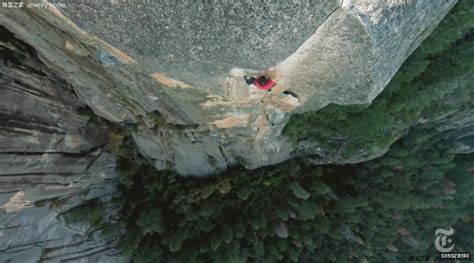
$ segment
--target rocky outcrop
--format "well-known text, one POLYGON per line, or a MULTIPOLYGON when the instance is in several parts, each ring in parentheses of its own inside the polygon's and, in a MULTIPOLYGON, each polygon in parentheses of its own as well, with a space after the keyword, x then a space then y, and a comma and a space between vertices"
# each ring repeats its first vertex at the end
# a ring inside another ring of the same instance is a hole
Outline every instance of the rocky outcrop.
POLYGON ((436 26, 441 19, 454 4, 454 0, 419 1, 407 0, 373 0, 367 1, 353 0, 285 1, 223 1, 219 4, 187 2, 172 4, 162 1, 144 4, 122 4, 118 1, 90 2, 67 1, 68 7, 62 9, 65 15, 86 31, 103 39, 129 54, 149 72, 159 72, 215 95, 223 95, 226 75, 234 68, 265 70, 277 68, 275 76, 282 89, 292 89, 305 104, 298 108, 299 112, 319 109, 329 103, 348 104, 369 102, 380 93, 407 57, 436 26))
MULTIPOLYGON (((471 104, 458 112, 443 119, 438 121, 436 129, 441 132, 451 131, 446 139, 449 141, 454 141, 452 151, 457 154, 466 154, 474 152, 474 106, 471 104)), ((465 99, 471 99, 474 94, 471 94, 471 96, 465 99)))
POLYGON ((118 207, 110 201, 118 192, 114 157, 104 150, 107 131, 88 122, 89 117, 78 113, 89 107, 94 114, 119 125, 134 124, 133 137, 141 153, 150 159, 157 169, 173 169, 182 175, 203 176, 220 172, 232 165, 239 164, 252 168, 281 162, 295 156, 318 152, 324 159, 324 150, 314 145, 300 145, 299 150, 280 134, 292 113, 318 109, 329 103, 351 104, 369 102, 380 92, 406 58, 437 24, 455 2, 451 0, 425 1, 395 0, 379 1, 331 0, 305 1, 225 1, 219 5, 206 1, 171 4, 166 1, 135 3, 111 0, 107 1, 61 1, 66 7, 57 8, 46 1, 24 1, 25 8, 0 8, 1 95, 0 114, 0 262, 55 262, 67 260, 89 262, 118 262, 128 260, 118 254, 116 247, 120 231, 109 237, 102 235, 102 227, 84 221, 72 222, 67 213, 94 200, 103 206, 105 225, 116 221, 118 207), (243 75, 255 75, 263 73, 275 78, 278 84, 270 93, 258 90, 242 81, 243 75))
POLYGON ((115 123, 136 123, 139 127, 134 137, 141 151, 153 161, 158 169, 173 167, 182 174, 191 175, 193 170, 198 171, 195 175, 213 174, 237 163, 252 168, 277 163, 300 154, 280 133, 292 113, 319 109, 329 103, 349 104, 369 102, 382 90, 404 60, 431 31, 456 1, 415 1, 401 0, 379 1, 321 0, 317 1, 274 2, 226 1, 219 5, 203 1, 198 3, 184 2, 171 5, 166 1, 148 2, 141 4, 123 3, 119 1, 88 2, 64 1, 62 9, 43 3, 46 8, 2 9, 2 24, 18 38, 34 46, 44 64, 72 86, 80 101, 89 106, 98 115, 115 123), (277 86, 268 94, 243 83, 243 75, 256 75, 264 73, 277 80, 277 86), (177 126, 185 132, 167 141, 161 134, 173 134, 162 127, 156 128, 151 114, 158 114, 174 131, 177 126), (188 169, 198 165, 202 170, 188 169))
POLYGON ((344 0, 339 8, 332 13, 325 21, 294 53, 276 67, 281 75, 281 83, 288 89, 299 95, 303 107, 298 108, 299 112, 319 109, 330 103, 345 104, 369 103, 381 92, 395 74, 402 63, 431 32, 440 20, 454 4, 456 1, 436 1, 426 2, 422 1, 400 0, 381 1, 375 0, 364 1, 352 0, 344 0))
POLYGON ((260 70, 271 67, 283 60, 294 52, 300 44, 311 36, 316 28, 323 23, 330 14, 340 6, 339 0, 297 1, 175 1, 149 1, 145 3, 122 3, 118 1, 98 1, 80 2, 71 0, 62 2, 68 5, 60 10, 81 28, 129 54, 150 73, 159 72, 216 95, 223 95, 223 86, 227 73, 234 67, 260 70))
POLYGON ((70 84, 53 73, 38 58, 35 50, 1 27, 0 51, 1 55, 0 66, 0 96, 2 100, 0 106, 0 262, 58 262, 62 260, 73 260, 87 262, 118 262, 126 259, 117 254, 118 235, 105 239, 100 235, 101 229, 96 229, 86 235, 90 227, 84 222, 79 222, 82 226, 82 231, 72 230, 65 221, 63 215, 69 210, 95 198, 105 205, 104 217, 110 222, 116 221, 117 214, 119 207, 110 202, 111 198, 118 195, 114 157, 102 150, 105 140, 105 130, 100 127, 93 127, 87 124, 88 117, 79 115, 77 110, 85 105, 79 101, 70 84))

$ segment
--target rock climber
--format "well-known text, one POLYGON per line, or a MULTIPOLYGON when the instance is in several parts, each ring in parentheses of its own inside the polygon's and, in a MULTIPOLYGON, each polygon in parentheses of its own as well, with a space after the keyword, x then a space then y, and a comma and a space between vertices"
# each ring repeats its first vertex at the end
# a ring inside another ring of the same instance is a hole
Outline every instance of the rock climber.
POLYGON ((261 76, 257 78, 244 76, 244 78, 245 80, 248 85, 254 84, 258 89, 265 90, 271 92, 271 90, 276 84, 276 82, 269 78, 265 76, 261 76))

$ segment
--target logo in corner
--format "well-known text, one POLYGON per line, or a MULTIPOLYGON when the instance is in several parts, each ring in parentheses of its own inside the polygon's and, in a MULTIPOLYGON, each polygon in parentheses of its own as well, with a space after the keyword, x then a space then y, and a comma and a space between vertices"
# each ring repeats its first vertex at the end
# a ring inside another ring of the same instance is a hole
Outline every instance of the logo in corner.
POLYGON ((453 242, 449 237, 454 234, 454 229, 450 228, 449 230, 441 228, 440 228, 435 231, 436 238, 434 243, 435 247, 439 252, 444 253, 450 252, 453 250, 454 246, 453 242), (453 244, 450 246, 448 245, 453 244))

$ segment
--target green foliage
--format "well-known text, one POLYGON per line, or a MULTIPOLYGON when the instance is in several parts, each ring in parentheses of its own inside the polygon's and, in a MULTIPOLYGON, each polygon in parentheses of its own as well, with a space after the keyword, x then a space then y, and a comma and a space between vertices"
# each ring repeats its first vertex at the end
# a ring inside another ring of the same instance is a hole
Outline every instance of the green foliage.
POLYGON ((102 236, 107 239, 110 238, 115 238, 119 236, 124 232, 125 226, 123 222, 119 221, 119 222, 113 224, 109 224, 105 226, 104 227, 101 232, 102 232, 102 236))
POLYGON ((159 234, 164 232, 164 228, 162 220, 161 211, 159 208, 155 208, 151 210, 153 211, 142 211, 142 212, 136 222, 137 226, 143 229, 144 229, 144 234, 146 234, 159 233, 159 234))
POLYGON ((433 229, 441 226, 454 225, 456 221, 474 212, 472 170, 467 176, 464 171, 470 171, 472 157, 458 158, 450 152, 452 142, 445 140, 446 133, 432 132, 430 125, 420 125, 394 145, 395 154, 390 153, 376 160, 356 165, 336 166, 313 166, 301 161, 251 171, 240 168, 235 168, 218 177, 202 180, 178 177, 168 172, 157 172, 145 161, 120 160, 120 166, 134 164, 140 167, 127 167, 133 174, 127 173, 123 181, 146 182, 147 190, 143 192, 143 184, 123 184, 125 196, 123 211, 129 233, 123 243, 123 251, 133 256, 136 262, 148 262, 151 257, 178 262, 238 262, 257 261, 261 262, 302 261, 316 257, 323 261, 376 261, 382 258, 390 262, 406 261, 408 255, 423 254, 432 245, 433 229), (276 227, 283 222, 288 230, 289 237, 283 238, 276 235, 276 227), (398 253, 386 254, 386 246, 397 249, 398 253), (298 171, 298 175, 288 176, 288 169, 298 171), (418 136, 423 137, 426 145, 418 145, 418 136), (453 187, 458 184, 461 196, 453 187), (226 191, 213 191, 221 187, 226 191), (446 184, 448 180, 456 183, 446 184))
POLYGON ((238 197, 243 200, 244 200, 244 201, 248 199, 250 195, 250 191, 248 187, 244 186, 240 188, 239 188, 237 192, 238 197))
POLYGON ((290 188, 295 197, 299 198, 300 199, 306 200, 312 195, 306 191, 298 182, 295 182, 290 185, 290 188))
POLYGON ((43 200, 41 200, 34 202, 34 207, 44 207, 49 203, 47 199, 43 200))
POLYGON ((78 206, 67 211, 62 214, 64 218, 68 224, 75 223, 89 223, 89 231, 96 228, 100 226, 103 221, 104 217, 104 205, 100 202, 95 199, 94 200, 88 201, 78 206))
POLYGON ((312 179, 314 180, 314 183, 311 190, 316 196, 326 195, 326 194, 330 193, 331 190, 330 187, 321 180, 316 179, 312 179))
POLYGON ((461 0, 426 41, 412 54, 382 93, 369 105, 329 105, 319 111, 293 115, 283 131, 296 143, 305 140, 315 141, 331 154, 349 158, 356 156, 369 156, 387 148, 421 120, 429 121, 457 111, 469 100, 463 102, 458 99, 449 104, 449 97, 456 98, 465 98, 468 93, 472 93, 473 84, 471 77, 474 73, 474 49, 472 33, 474 26, 474 11, 473 2, 468 0, 461 0))
MULTIPOLYGON (((249 171, 240 167, 235 167, 217 177, 202 179, 179 177, 168 171, 156 171, 148 161, 139 154, 131 138, 118 130, 111 140, 122 176, 123 203, 122 213, 128 232, 122 244, 123 253, 133 257, 134 262, 398 262, 406 262, 409 255, 424 255, 433 243, 434 228, 458 225, 462 229, 470 227, 474 213, 474 171, 472 154, 462 156, 453 152, 457 137, 455 125, 445 125, 463 109, 472 109, 474 105, 469 99, 458 99, 472 94, 473 39, 465 30, 472 27, 472 2, 462 0, 439 27, 407 61, 385 91, 371 105, 329 106, 316 113, 306 113, 292 118, 284 132, 297 142, 301 140, 314 140, 333 154, 341 152, 344 158, 371 153, 392 145, 387 154, 377 159, 359 164, 315 166, 303 160, 292 161, 279 165, 249 171), (433 105, 443 105, 440 110, 433 105)), ((471 238, 464 238, 458 242, 465 248, 470 247, 471 238)), ((156 120, 157 125, 165 125, 162 120, 156 120)), ((463 142, 469 142, 469 138, 462 138, 463 142)))

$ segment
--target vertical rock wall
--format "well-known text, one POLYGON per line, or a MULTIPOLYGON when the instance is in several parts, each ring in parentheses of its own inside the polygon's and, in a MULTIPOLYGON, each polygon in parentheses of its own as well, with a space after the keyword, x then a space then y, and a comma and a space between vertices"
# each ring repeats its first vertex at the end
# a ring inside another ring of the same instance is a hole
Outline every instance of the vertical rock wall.
POLYGON ((159 72, 213 94, 223 95, 223 86, 226 74, 234 67, 262 70, 273 66, 287 57, 306 39, 311 36, 316 28, 340 5, 339 0, 259 1, 244 0, 210 1, 137 1, 133 2, 111 1, 83 1, 64 0, 56 2, 66 3, 67 7, 61 9, 64 14, 84 30, 101 38, 129 54, 150 73, 159 72))
POLYGON ((111 203, 111 198, 118 195, 116 187, 118 180, 114 169, 115 161, 114 157, 102 151, 105 140, 105 129, 97 127, 87 125, 87 117, 77 114, 78 109, 84 106, 78 99, 70 85, 50 71, 38 58, 35 50, 17 38, 4 27, 0 27, 0 99, 0 188, 0 262, 56 262, 70 259, 81 260, 85 262, 119 262, 124 260, 116 250, 118 235, 105 240, 100 234, 100 230, 94 230, 88 238, 86 233, 90 227, 82 221, 80 230, 73 230, 62 216, 65 212, 89 200, 97 199, 104 204, 104 214, 108 221, 114 221, 119 207, 111 203))
MULTIPOLYGON (((102 227, 93 227, 86 222, 69 222, 66 215, 71 209, 94 201, 103 205, 107 222, 115 222, 118 207, 109 201, 117 194, 117 176, 114 170, 116 159, 102 149, 106 141, 104 128, 91 126, 77 111, 87 105, 97 115, 117 124, 136 124, 134 138, 140 150, 159 169, 174 169, 182 175, 203 176, 219 172, 231 165, 240 164, 252 168, 281 162, 304 152, 298 151, 280 133, 292 113, 318 109, 331 102, 346 104, 369 102, 382 90, 404 60, 431 31, 454 4, 454 0, 419 1, 401 0, 374 1, 330 0, 306 1, 228 1, 221 5, 205 1, 194 4, 185 2, 172 5, 162 1, 138 3, 117 1, 66 1, 67 7, 60 10, 51 6, 44 8, 0 9, 0 99, 0 262, 23 262, 71 260, 89 262, 115 262, 126 261, 116 250, 118 233, 109 238, 101 235, 102 227), (270 95, 242 82, 243 75, 259 75, 263 71, 279 82, 270 95), (155 115, 162 116, 162 123, 156 123, 155 115)), ((48 3, 44 1, 24 1, 35 4, 48 3)))
POLYGON ((318 27, 313 35, 309 38, 290 56, 277 66, 281 79, 281 84, 300 96, 302 107, 297 108, 298 112, 312 111, 320 109, 330 103, 343 104, 351 104, 370 103, 385 87, 405 60, 431 32, 456 2, 443 0, 426 1, 410 0, 344 0, 339 8, 335 11, 318 27))

